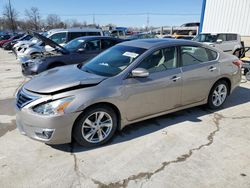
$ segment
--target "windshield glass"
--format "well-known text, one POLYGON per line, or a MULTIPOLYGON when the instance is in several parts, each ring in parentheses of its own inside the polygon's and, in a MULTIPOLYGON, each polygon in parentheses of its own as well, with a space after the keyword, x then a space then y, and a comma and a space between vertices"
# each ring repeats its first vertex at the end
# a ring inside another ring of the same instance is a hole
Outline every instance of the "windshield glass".
POLYGON ((205 34, 200 34, 196 36, 193 40, 199 42, 216 42, 217 38, 217 35, 205 34))
POLYGON ((83 39, 75 39, 69 42, 64 46, 67 50, 72 51, 73 51, 77 50, 84 41, 83 39))
POLYGON ((108 49, 93 59, 83 66, 80 68, 84 71, 92 73, 103 76, 107 76, 109 77, 114 76, 118 74, 128 67, 128 66, 144 52, 146 51, 146 49, 128 46, 125 46, 119 45, 108 49))

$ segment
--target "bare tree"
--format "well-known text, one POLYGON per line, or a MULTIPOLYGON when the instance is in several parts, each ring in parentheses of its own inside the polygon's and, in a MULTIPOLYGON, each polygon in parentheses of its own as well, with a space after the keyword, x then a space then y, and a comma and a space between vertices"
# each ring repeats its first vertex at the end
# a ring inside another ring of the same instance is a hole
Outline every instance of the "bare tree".
POLYGON ((34 7, 33 7, 31 8, 29 9, 31 10, 27 10, 26 8, 25 13, 25 14, 27 18, 27 23, 30 27, 30 29, 35 29, 36 31, 40 30, 40 26, 41 22, 40 14, 38 8, 34 7))
POLYGON ((67 28, 79 28, 86 27, 87 26, 87 22, 86 21, 80 22, 76 19, 68 19, 64 21, 65 24, 67 28))
POLYGON ((13 8, 11 3, 10 0, 7 2, 9 3, 5 5, 3 11, 3 16, 5 20, 7 28, 12 30, 12 32, 15 32, 17 28, 17 17, 18 15, 17 11, 13 8))
POLYGON ((47 25, 47 29, 60 28, 65 28, 66 26, 67 25, 63 22, 61 20, 59 16, 55 14, 49 14, 47 17, 46 21, 47 25))

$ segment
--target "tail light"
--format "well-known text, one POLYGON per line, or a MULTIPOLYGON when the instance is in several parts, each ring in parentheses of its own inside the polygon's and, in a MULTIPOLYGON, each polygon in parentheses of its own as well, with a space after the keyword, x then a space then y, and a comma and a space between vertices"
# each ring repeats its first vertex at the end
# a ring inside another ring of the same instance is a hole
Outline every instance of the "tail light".
POLYGON ((234 63, 233 64, 237 66, 237 67, 241 69, 242 67, 242 61, 240 60, 236 60, 232 62, 234 63))

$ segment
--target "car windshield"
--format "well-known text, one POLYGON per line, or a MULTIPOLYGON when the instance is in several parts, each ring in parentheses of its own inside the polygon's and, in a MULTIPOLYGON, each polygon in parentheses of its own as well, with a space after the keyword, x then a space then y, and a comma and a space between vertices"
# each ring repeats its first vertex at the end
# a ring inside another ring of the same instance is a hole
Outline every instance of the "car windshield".
POLYGON ((79 46, 85 41, 82 39, 75 39, 67 43, 64 47, 65 48, 70 51, 74 51, 79 48, 79 46))
POLYGON ((196 36, 193 40, 199 42, 216 42, 217 38, 217 35, 207 34, 200 34, 196 36))
POLYGON ((128 67, 129 65, 143 53, 147 50, 146 49, 128 46, 118 45, 113 47, 112 47, 100 54, 83 66, 82 65, 81 70, 95 74, 109 77, 114 76, 118 74, 128 67))

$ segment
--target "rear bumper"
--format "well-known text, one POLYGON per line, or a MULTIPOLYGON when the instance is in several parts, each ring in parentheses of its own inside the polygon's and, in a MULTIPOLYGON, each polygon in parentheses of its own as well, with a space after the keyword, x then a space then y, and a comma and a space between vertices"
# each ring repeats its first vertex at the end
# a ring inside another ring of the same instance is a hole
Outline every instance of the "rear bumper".
POLYGON ((16 125, 21 134, 25 135, 35 140, 49 144, 62 144, 71 142, 71 134, 73 125, 77 117, 79 116, 80 112, 61 115, 59 116, 45 116, 33 113, 31 110, 27 109, 21 109, 21 110, 16 107, 16 125))

